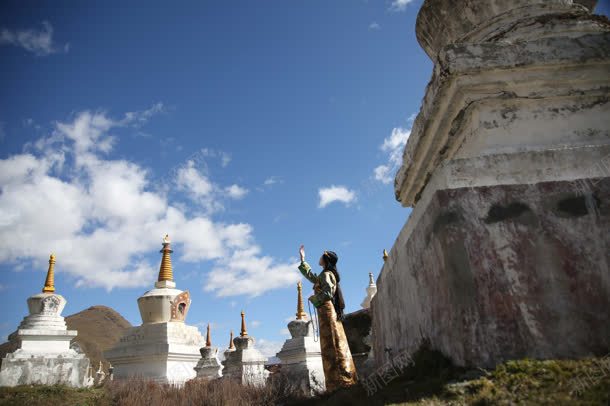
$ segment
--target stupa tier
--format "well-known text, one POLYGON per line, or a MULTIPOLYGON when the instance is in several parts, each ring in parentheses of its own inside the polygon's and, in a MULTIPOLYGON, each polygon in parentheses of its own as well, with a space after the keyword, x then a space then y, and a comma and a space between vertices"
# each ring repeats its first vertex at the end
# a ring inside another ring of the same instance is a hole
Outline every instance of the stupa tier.
POLYGON ((104 354, 114 367, 113 375, 115 380, 133 377, 148 379, 163 383, 181 385, 196 376, 195 368, 200 358, 199 349, 204 346, 204 340, 197 327, 184 324, 191 302, 189 292, 176 289, 171 260, 170 236, 166 235, 162 244, 162 256, 158 279, 153 289, 143 294, 138 300, 138 304, 142 320, 142 325, 128 329, 115 347, 104 354))
POLYGON ((242 310, 241 315, 241 329, 240 336, 232 340, 229 349, 225 353, 225 359, 223 362, 224 367, 223 372, 223 377, 234 379, 243 384, 255 386, 264 386, 269 374, 265 368, 266 358, 254 347, 255 339, 249 336, 247 332, 245 318, 245 314, 242 310), (235 344, 233 349, 231 344, 235 344))
POLYGON ((61 314, 67 302, 65 298, 55 292, 54 281, 55 256, 51 254, 45 284, 41 293, 32 296, 27 299, 29 315, 24 318, 16 331, 9 335, 9 341, 18 349, 3 358, 0 373, 0 386, 11 386, 37 384, 53 385, 60 384, 75 387, 82 387, 90 385, 86 375, 89 368, 89 359, 69 347, 71 340, 77 336, 77 331, 68 329, 61 314))
POLYGON ((289 322, 288 328, 292 338, 286 340, 281 350, 276 356, 281 360, 280 378, 294 389, 308 396, 323 392, 325 389, 325 380, 322 362, 320 343, 314 334, 312 321, 307 319, 307 315, 304 311, 302 295, 302 286, 300 281, 297 286, 297 306, 296 319, 289 322))

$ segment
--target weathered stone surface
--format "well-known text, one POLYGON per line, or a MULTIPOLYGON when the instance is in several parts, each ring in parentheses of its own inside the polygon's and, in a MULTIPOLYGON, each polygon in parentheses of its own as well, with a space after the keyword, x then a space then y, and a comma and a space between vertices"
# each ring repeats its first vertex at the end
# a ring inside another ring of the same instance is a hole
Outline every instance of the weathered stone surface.
POLYGON ((199 350, 204 344, 204 340, 196 326, 188 326, 182 322, 148 323, 128 329, 118 343, 111 349, 104 353, 105 357, 114 367, 114 379, 123 379, 134 377, 149 379, 162 383, 180 385, 196 376, 194 368, 198 363, 200 358, 199 350))
POLYGON ((83 354, 70 347, 71 340, 77 336, 77 331, 67 329, 65 321, 61 314, 67 302, 62 296, 54 293, 41 293, 29 297, 27 301, 29 313, 23 320, 16 331, 9 335, 9 341, 15 350, 4 357, 0 371, 0 386, 11 386, 31 384, 61 384, 76 387, 88 386, 87 374, 90 360, 83 354))
MULTIPOLYGON (((439 52, 443 47, 454 43, 472 39, 473 31, 477 33, 490 27, 508 27, 500 32, 508 30, 519 32, 517 23, 532 17, 546 16, 557 13, 566 13, 585 14, 594 8, 596 0, 582 0, 578 1, 564 0, 491 0, 483 1, 445 0, 426 0, 419 11, 416 28, 416 33, 418 41, 427 54, 434 60, 439 52)), ((478 39, 496 40, 497 35, 484 37, 478 39)))
POLYGON ((200 379, 204 379, 208 380, 220 378, 222 375, 222 366, 218 358, 218 347, 203 347, 200 349, 201 357, 198 363, 194 368, 196 372, 196 378, 200 379))
POLYGON ((396 199, 414 209, 396 241, 378 279, 376 295, 371 304, 376 364, 387 362, 389 353, 415 352, 424 339, 459 365, 490 366, 510 358, 578 357, 606 353, 610 348, 610 131, 610 26, 608 19, 588 14, 595 2, 563 0, 505 1, 426 0, 418 17, 417 39, 436 64, 395 180, 396 199))
POLYGON ((319 340, 314 335, 312 322, 308 320, 293 320, 288 323, 288 328, 291 334, 291 338, 286 340, 281 350, 276 356, 281 360, 280 378, 290 385, 294 390, 306 395, 312 395, 325 391, 325 381, 319 340))
POLYGON ((36 356, 22 354, 22 350, 18 350, 16 353, 8 354, 6 358, 3 360, 2 371, 0 375, 1 386, 33 385, 54 385, 58 384, 76 387, 81 387, 86 386, 85 383, 89 366, 89 361, 84 355, 72 354, 59 355, 54 357, 46 357, 42 355, 36 356))
POLYGON ((233 379, 245 385, 260 386, 264 386, 268 377, 269 373, 264 367, 267 360, 254 346, 254 338, 247 336, 241 336, 234 338, 235 351, 225 351, 225 359, 222 363, 224 367, 223 372, 223 378, 233 379))
MULTIPOLYGON (((537 136, 545 136, 547 142, 544 147, 570 146, 588 144, 588 135, 597 134, 597 143, 605 143, 608 138, 610 110, 608 99, 610 83, 610 22, 604 18, 588 14, 585 8, 567 1, 552 2, 558 8, 551 13, 545 6, 532 14, 529 7, 518 7, 512 2, 501 2, 503 6, 491 6, 497 2, 473 3, 454 0, 456 13, 445 5, 430 6, 439 2, 434 0, 425 2, 418 19, 424 26, 430 12, 456 24, 462 8, 477 7, 488 10, 469 17, 480 19, 487 13, 494 14, 494 24, 503 32, 494 34, 493 40, 472 36, 459 42, 438 39, 443 44, 434 58, 436 63, 420 112, 415 120, 403 158, 403 164, 396 176, 395 185, 396 198, 405 206, 414 206, 437 167, 454 158, 454 154, 466 144, 477 146, 466 139, 474 133, 479 136, 478 145, 487 144, 488 149, 478 155, 494 153, 497 139, 487 139, 489 125, 497 127, 505 141, 520 135, 512 144, 522 150, 541 150, 537 136), (514 127, 507 129, 499 122, 508 116, 514 127), (487 109, 488 120, 478 120, 481 109, 487 109), (561 125, 559 118, 571 121, 569 126, 561 125), (562 139, 553 136, 558 127, 561 131, 562 139), (507 8, 511 9, 510 15, 499 13, 507 8), (552 105, 547 112, 543 108, 543 104, 552 105), (521 119, 522 114, 529 115, 526 121, 521 119), (522 22, 527 30, 520 28, 522 22)), ((437 38, 443 38, 445 30, 432 30, 430 34, 437 38)))
POLYGON ((585 190, 579 182, 548 182, 531 185, 503 185, 437 191, 413 230, 403 229, 377 282, 378 292, 372 303, 375 338, 375 354, 380 362, 386 361, 384 349, 415 351, 424 338, 430 340, 432 347, 439 350, 461 365, 490 366, 508 359, 528 357, 537 358, 569 358, 606 353, 610 347, 610 207, 610 178, 594 179, 585 190))

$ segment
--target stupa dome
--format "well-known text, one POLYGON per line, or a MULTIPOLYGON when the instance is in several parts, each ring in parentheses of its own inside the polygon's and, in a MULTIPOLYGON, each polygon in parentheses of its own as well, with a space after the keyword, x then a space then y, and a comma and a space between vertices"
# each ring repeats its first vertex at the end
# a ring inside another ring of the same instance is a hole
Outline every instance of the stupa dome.
POLYGON ((176 289, 176 285, 173 279, 173 271, 171 261, 171 253, 173 252, 170 246, 170 240, 167 234, 163 239, 161 252, 162 256, 159 273, 158 280, 155 284, 155 288, 143 294, 138 300, 138 304, 143 324, 152 323, 160 323, 173 321, 180 322, 184 322, 191 303, 189 292, 176 289))

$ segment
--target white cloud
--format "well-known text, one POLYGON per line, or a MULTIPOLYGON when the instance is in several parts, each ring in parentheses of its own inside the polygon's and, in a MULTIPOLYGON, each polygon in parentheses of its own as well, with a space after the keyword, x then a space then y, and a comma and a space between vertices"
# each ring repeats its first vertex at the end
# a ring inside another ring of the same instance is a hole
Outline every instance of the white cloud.
POLYGON ((124 124, 130 124, 137 128, 138 128, 145 124, 154 116, 158 114, 166 112, 166 108, 162 102, 157 102, 147 109, 142 111, 127 112, 122 122, 124 124))
POLYGON ((261 338, 262 339, 257 339, 255 343, 255 347, 262 353, 262 355, 269 359, 270 358, 274 358, 281 349, 283 342, 269 340, 261 338))
POLYGON ((245 295, 253 297, 258 296, 269 290, 294 284, 300 279, 297 269, 298 263, 276 263, 274 258, 267 256, 261 256, 261 249, 255 245, 247 245, 234 250, 231 254, 217 260, 215 266, 207 276, 205 291, 216 291, 218 296, 224 296, 245 295))
MULTIPOLYGON (((158 259, 150 262, 144 256, 159 250, 161 235, 167 232, 173 237, 175 254, 182 261, 213 261, 214 270, 208 276, 207 290, 223 296, 246 294, 260 294, 268 290, 290 285, 298 279, 295 264, 279 262, 273 258, 262 255, 254 240, 252 226, 243 223, 229 224, 215 221, 208 215, 201 215, 189 206, 175 206, 169 198, 181 190, 160 191, 150 179, 150 171, 132 162, 107 157, 112 151, 114 138, 109 133, 127 125, 123 120, 113 119, 103 112, 82 111, 66 122, 56 122, 52 134, 24 147, 24 152, 0 160, 0 237, 4 242, 0 247, 0 262, 14 263, 15 270, 27 266, 45 271, 48 256, 52 251, 57 257, 56 270, 72 276, 77 287, 102 287, 109 290, 119 287, 151 287, 158 269, 158 259), (233 286, 217 285, 218 273, 230 277, 233 286), (252 280, 256 286, 251 290, 252 280), (284 276, 276 278, 278 272, 284 276)), ((186 192, 206 196, 206 184, 199 173, 191 173, 192 165, 187 163, 183 168, 185 172, 177 171, 175 184, 185 185, 186 192)))
POLYGON ((204 148, 197 153, 198 156, 205 158, 216 158, 220 159, 221 165, 224 168, 228 166, 232 159, 231 155, 225 151, 221 151, 207 148, 204 148))
POLYGON ((208 175, 203 173, 208 171, 205 167, 199 170, 195 167, 195 160, 188 160, 185 165, 177 168, 176 173, 176 185, 178 189, 186 192, 193 201, 198 203, 207 213, 211 213, 224 209, 221 199, 227 197, 234 200, 239 200, 244 198, 248 193, 248 189, 235 184, 223 188, 211 181, 208 175))
POLYGON ((221 164, 223 168, 227 166, 228 166, 231 161, 232 158, 231 158, 230 154, 223 152, 220 153, 221 160, 221 164))
POLYGON ((257 320, 252 320, 254 321, 249 322, 249 326, 253 328, 257 328, 261 326, 261 321, 257 320))
POLYGON ((189 192, 196 199, 209 196, 212 192, 214 188, 212 183, 207 176, 202 175, 195 167, 195 162, 190 159, 184 167, 178 169, 176 182, 179 189, 189 192))
POLYGON ((248 190, 235 184, 234 184, 224 189, 226 193, 230 198, 238 200, 244 198, 248 192, 248 190))
POLYGON ((390 10, 393 11, 403 11, 406 9, 407 5, 413 2, 415 0, 393 0, 392 5, 391 3, 390 10))
POLYGON ((320 201, 319 202, 319 208, 323 208, 331 203, 336 202, 341 202, 347 205, 353 202, 356 198, 356 193, 343 186, 337 186, 333 185, 325 188, 320 188, 318 192, 320 201))
POLYGON ((59 47, 53 41, 53 28, 49 22, 43 21, 41 30, 32 29, 12 31, 4 28, 0 33, 0 45, 11 45, 20 47, 38 56, 45 56, 62 51, 67 53, 69 49, 69 43, 59 47))
MULTIPOLYGON (((401 127, 393 128, 391 135, 389 137, 385 138, 380 148, 387 156, 387 163, 377 166, 374 170, 374 178, 379 181, 385 184, 392 182, 394 174, 400 166, 402 162, 402 154, 412 129, 406 129, 401 127)), ((414 116, 412 115, 408 120, 409 122, 413 122, 414 116)))
POLYGON ((270 187, 276 184, 280 184, 283 183, 283 180, 277 176, 272 176, 265 179, 265 181, 263 183, 264 186, 270 187))
POLYGON ((381 29, 381 27, 377 22, 373 21, 373 22, 369 24, 369 30, 377 30, 381 29))

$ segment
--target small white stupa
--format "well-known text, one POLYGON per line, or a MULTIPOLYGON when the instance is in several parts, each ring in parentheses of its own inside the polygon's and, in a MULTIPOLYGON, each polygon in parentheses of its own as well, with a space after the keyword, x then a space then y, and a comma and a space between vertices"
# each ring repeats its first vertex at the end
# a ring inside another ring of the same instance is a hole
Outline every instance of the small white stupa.
POLYGON ((101 385, 104 381, 106 378, 106 374, 103 370, 102 362, 100 360, 99 364, 98 371, 97 369, 95 381, 97 385, 101 385))
POLYGON ((370 307, 371 301, 377 292, 377 288, 375 283, 374 278, 372 273, 369 273, 369 284, 366 289, 367 294, 362 303, 361 302, 361 307, 364 309, 369 309, 370 307))
POLYGON ((210 324, 207 325, 206 343, 205 347, 200 348, 201 358, 195 368, 197 378, 209 380, 218 378, 222 376, 222 366, 218 358, 218 347, 212 347, 210 324))
POLYGON ((135 377, 154 380, 158 382, 180 385, 195 377, 195 368, 200 358, 199 350, 204 344, 203 336, 195 326, 186 325, 185 321, 191 302, 189 292, 176 289, 171 261, 170 237, 166 235, 163 240, 162 257, 158 279, 153 289, 143 294, 138 300, 138 304, 142 320, 142 325, 128 329, 115 347, 105 352, 105 358, 113 364, 113 378, 120 379, 135 377))
POLYGON ((229 347, 224 351, 223 356, 224 354, 224 359, 227 359, 230 353, 235 351, 235 347, 234 342, 233 343, 234 337, 233 330, 230 330, 230 334, 229 347))
POLYGON ((260 386, 264 386, 269 373, 265 368, 266 359, 254 346, 255 339, 248 335, 246 328, 245 314, 242 310, 241 315, 241 331, 240 336, 232 340, 236 348, 233 351, 229 350, 225 351, 225 359, 223 362, 224 367, 223 372, 223 377, 234 379, 245 385, 260 386))
POLYGON ((19 348, 6 356, 2 361, 0 373, 0 386, 10 386, 34 384, 54 385, 61 384, 76 387, 90 386, 87 374, 89 367, 89 359, 84 355, 70 348, 70 341, 78 335, 76 330, 68 330, 64 319, 61 314, 67 302, 61 295, 55 293, 54 282, 54 271, 55 257, 51 254, 45 285, 41 293, 28 298, 29 315, 25 317, 16 331, 8 336, 9 341, 19 348))
POLYGON ((314 395, 325 391, 325 380, 322 361, 320 344, 314 335, 312 320, 307 320, 307 316, 304 311, 302 295, 302 286, 300 281, 297 285, 298 294, 296 319, 288 322, 288 328, 292 338, 286 340, 281 350, 276 356, 281 360, 280 379, 284 379, 286 383, 293 385, 295 389, 308 396, 314 395))

